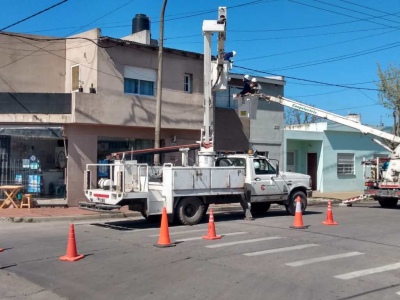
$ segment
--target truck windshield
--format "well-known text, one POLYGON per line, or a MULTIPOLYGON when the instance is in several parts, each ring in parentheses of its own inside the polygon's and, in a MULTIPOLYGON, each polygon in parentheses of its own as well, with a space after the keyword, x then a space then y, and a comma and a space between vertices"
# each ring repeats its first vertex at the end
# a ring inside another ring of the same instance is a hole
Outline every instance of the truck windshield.
POLYGON ((255 174, 261 175, 262 174, 275 174, 276 172, 275 168, 265 159, 254 159, 253 161, 255 172, 255 174))
POLYGON ((238 166, 245 167, 245 159, 243 158, 229 158, 223 157, 225 158, 220 158, 216 160, 215 166, 222 166, 220 167, 227 166, 238 166))

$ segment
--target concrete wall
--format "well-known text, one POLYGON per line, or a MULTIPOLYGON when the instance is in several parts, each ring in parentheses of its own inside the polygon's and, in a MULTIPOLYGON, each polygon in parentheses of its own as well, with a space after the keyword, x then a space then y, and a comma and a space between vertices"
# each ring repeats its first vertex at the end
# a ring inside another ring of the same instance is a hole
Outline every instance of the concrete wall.
MULTIPOLYGON (((155 121, 156 101, 155 97, 148 97, 132 95, 112 95, 77 93, 73 93, 72 97, 73 101, 73 122, 85 124, 94 124, 148 127, 154 127, 155 121)), ((200 130, 202 125, 203 115, 202 97, 198 94, 184 99, 174 96, 177 94, 172 91, 166 89, 163 93, 161 127, 164 128, 183 128, 191 130, 200 130)))
POLYGON ((98 83, 97 79, 98 77, 98 63, 99 49, 97 45, 92 42, 97 42, 100 35, 100 29, 94 29, 69 37, 72 38, 76 38, 80 37, 83 39, 70 39, 66 40, 66 58, 64 68, 65 72, 64 91, 69 94, 72 90, 71 81, 71 67, 75 65, 79 65, 80 73, 80 80, 83 88, 83 92, 88 93, 91 86, 93 83, 93 87, 97 89, 98 83))
MULTIPOLYGON (((0 57, 0 92, 31 93, 63 93, 65 82, 65 54, 66 44, 64 40, 58 41, 38 41, 22 38, 24 37, 13 37, 4 35, 0 35, 0 44, 8 48, 1 50, 0 57)), ((34 35, 27 35, 17 34, 24 36, 37 39, 49 39, 49 37, 38 36, 34 35)))
MULTIPOLYGON (((126 45, 103 49, 99 49, 98 78, 99 93, 110 95, 121 95, 124 91, 124 66, 133 66, 157 70, 158 68, 158 48, 152 47, 133 45, 126 45)), ((191 98, 197 98, 199 94, 203 94, 203 61, 201 55, 189 55, 185 56, 176 52, 165 50, 163 54, 163 70, 162 79, 163 93, 169 90, 174 92, 173 96, 175 101, 182 103, 194 100, 191 98), (193 75, 193 94, 184 93, 184 73, 189 73, 193 75)), ((104 44, 107 45, 116 45, 114 44, 104 44)))

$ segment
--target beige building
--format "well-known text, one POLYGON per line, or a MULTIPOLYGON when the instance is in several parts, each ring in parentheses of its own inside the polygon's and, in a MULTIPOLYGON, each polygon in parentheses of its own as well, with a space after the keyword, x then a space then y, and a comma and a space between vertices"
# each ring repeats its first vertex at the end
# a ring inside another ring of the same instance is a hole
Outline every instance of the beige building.
MULTIPOLYGON (((152 148, 154 144, 154 134, 158 57, 158 47, 151 38, 149 28, 145 26, 135 33, 120 39, 102 36, 98 28, 64 39, 56 39, 49 37, 8 33, 0 33, 0 47, 4 48, 0 53, 0 172, 0 184, 23 183, 25 191, 33 194, 40 204, 55 203, 76 206, 79 201, 85 200, 83 192, 83 178, 86 164, 104 160, 110 152, 152 148)), ((203 54, 164 48, 163 57, 161 138, 162 146, 192 144, 199 140, 203 119, 203 54)), ((275 158, 281 159, 283 108, 273 104, 259 103, 260 114, 254 120, 239 118, 234 108, 238 107, 231 97, 242 84, 241 76, 232 74, 230 90, 216 95, 216 148, 222 150, 244 151, 251 148, 267 152, 275 158)), ((264 88, 274 95, 283 94, 284 78, 258 78, 264 88)), ((161 162, 179 163, 180 154, 168 153, 162 155, 161 162)), ((136 157, 141 162, 153 163, 151 155, 136 157)), ((191 161, 195 164, 195 156, 192 152, 191 161)))

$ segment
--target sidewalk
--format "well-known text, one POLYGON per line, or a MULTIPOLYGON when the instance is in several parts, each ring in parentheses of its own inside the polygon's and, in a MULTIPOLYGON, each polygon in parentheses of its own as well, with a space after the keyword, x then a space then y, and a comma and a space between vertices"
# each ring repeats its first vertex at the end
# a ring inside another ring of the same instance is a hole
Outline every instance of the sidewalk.
MULTIPOLYGON (((110 213, 89 211, 75 207, 63 208, 65 207, 41 207, 28 209, 29 208, 18 209, 14 208, 0 209, 0 221, 15 222, 37 222, 60 221, 65 221, 94 220, 117 218, 138 217, 142 215, 138 212, 129 211, 127 207, 122 207, 121 210, 110 213)), ((356 191, 354 192, 345 192, 327 193, 313 192, 313 197, 308 199, 308 206, 319 205, 325 205, 329 199, 334 204, 338 204, 342 202, 342 200, 353 198, 361 195, 362 191, 356 191)), ((223 205, 209 205, 215 211, 238 211, 243 210, 239 204, 227 204, 223 205)))

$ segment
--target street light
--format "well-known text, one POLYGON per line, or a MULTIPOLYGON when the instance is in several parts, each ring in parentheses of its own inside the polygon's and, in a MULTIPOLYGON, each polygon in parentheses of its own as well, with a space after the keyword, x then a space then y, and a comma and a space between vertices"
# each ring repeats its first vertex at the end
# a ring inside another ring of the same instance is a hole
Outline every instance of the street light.
MULTIPOLYGON (((162 87, 162 77, 163 55, 163 46, 164 24, 164 17, 165 9, 167 4, 167 0, 164 0, 160 15, 159 41, 158 62, 157 90, 156 109, 155 132, 155 139, 154 148, 160 148, 160 142, 161 120, 161 109, 162 87)), ((154 154, 154 165, 160 165, 160 154, 154 154)))

